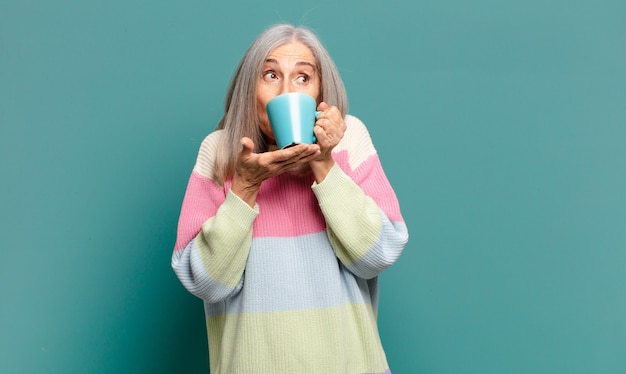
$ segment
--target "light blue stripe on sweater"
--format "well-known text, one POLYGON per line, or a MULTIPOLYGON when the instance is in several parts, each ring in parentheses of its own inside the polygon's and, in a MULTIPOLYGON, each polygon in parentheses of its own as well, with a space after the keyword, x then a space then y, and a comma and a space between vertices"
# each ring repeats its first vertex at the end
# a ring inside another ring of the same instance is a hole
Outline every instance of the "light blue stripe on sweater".
POLYGON ((404 222, 395 222, 391 221, 383 214, 383 219, 381 229, 383 235, 379 235, 376 241, 363 257, 355 261, 348 266, 349 270, 361 277, 367 279, 373 278, 392 265, 401 254, 404 247, 408 239, 408 231, 404 222), (381 238, 385 238, 384 242, 381 238))
POLYGON ((234 296, 221 302, 212 304, 205 303, 207 317, 226 313, 266 312, 316 309, 352 303, 364 303, 371 304, 375 284, 354 276, 340 263, 332 249, 325 232, 291 238, 253 238, 251 250, 246 267, 242 289, 234 296))
POLYGON ((222 300, 237 292, 242 286, 241 280, 238 285, 234 288, 228 286, 211 278, 206 271, 205 267, 196 247, 196 240, 193 240, 182 250, 175 252, 172 257, 172 267, 183 285, 193 294, 206 301, 212 302, 222 300))

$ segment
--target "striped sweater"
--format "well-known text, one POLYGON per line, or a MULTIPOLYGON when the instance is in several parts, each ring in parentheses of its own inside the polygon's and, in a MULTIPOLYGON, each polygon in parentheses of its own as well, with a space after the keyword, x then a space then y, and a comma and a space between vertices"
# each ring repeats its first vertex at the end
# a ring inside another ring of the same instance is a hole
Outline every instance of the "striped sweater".
POLYGON ((223 186, 216 182, 214 174, 214 157, 224 135, 219 130, 212 133, 203 141, 189 181, 182 206, 172 264, 175 272, 186 289, 204 301, 211 373, 215 374, 342 373, 390 373, 377 328, 378 275, 396 261, 409 237, 395 194, 384 173, 366 128, 360 120, 348 114, 346 118, 347 129, 343 139, 332 152, 335 164, 323 182, 317 184, 311 176, 279 175, 263 182, 253 209, 230 191, 231 181, 226 181, 223 186))

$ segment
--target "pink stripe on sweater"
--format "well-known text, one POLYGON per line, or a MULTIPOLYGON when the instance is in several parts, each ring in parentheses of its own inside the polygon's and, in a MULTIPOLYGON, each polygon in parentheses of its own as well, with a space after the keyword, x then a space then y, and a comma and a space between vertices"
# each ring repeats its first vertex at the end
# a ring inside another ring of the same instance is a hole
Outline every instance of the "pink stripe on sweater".
MULTIPOLYGON (((325 221, 311 187, 314 180, 312 175, 303 177, 285 174, 263 181, 257 200, 261 212, 254 222, 253 233, 254 237, 293 237, 321 232, 326 229, 325 221), (264 206, 271 207, 271 210, 263 210, 264 206)), ((226 183, 225 190, 210 179, 193 172, 190 178, 181 211, 175 250, 182 249, 199 233, 204 222, 215 215, 219 207, 223 202, 230 183, 226 183)), ((392 221, 403 221, 395 194, 384 174, 377 155, 372 155, 355 170, 350 169, 347 152, 338 152, 333 155, 339 166, 359 185, 366 195, 370 196, 392 221)))
POLYGON ((347 175, 351 177, 355 182, 367 196, 371 197, 391 221, 404 222, 400 209, 396 195, 385 174, 377 154, 373 154, 362 163, 353 171, 349 164, 347 150, 342 152, 334 153, 333 157, 337 163, 347 175))
POLYGON ((178 224, 177 238, 174 250, 181 250, 199 233, 204 222, 215 215, 219 207, 225 199, 225 193, 223 189, 212 180, 202 176, 195 172, 192 172, 188 184, 185 196, 182 205, 180 217, 178 224))
POLYGON ((325 231, 325 222, 317 201, 311 189, 314 179, 311 175, 303 177, 287 174, 283 174, 263 182, 257 200, 260 212, 254 223, 253 232, 254 237, 292 237, 325 231), (264 206, 271 207, 271 210, 264 210, 264 206))

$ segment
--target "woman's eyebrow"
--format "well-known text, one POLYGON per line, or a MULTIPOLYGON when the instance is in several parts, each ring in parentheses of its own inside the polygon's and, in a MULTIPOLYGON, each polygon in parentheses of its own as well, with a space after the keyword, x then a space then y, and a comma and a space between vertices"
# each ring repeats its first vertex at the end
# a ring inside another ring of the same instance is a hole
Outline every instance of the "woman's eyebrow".
MULTIPOLYGON (((297 66, 309 66, 314 69, 316 69, 316 65, 307 61, 299 61, 294 64, 297 66)), ((265 61, 265 63, 278 64, 278 61, 275 59, 271 58, 267 58, 265 61)))
POLYGON ((305 61, 300 61, 296 63, 296 66, 309 66, 314 69, 316 69, 316 66, 313 64, 309 62, 305 61))

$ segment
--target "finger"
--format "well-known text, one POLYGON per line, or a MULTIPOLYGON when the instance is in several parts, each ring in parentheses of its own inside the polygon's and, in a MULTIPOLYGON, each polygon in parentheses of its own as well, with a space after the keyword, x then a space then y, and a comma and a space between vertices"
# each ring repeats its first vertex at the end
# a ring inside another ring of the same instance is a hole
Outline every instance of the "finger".
POLYGON ((279 156, 276 161, 285 161, 289 162, 296 161, 300 159, 308 157, 313 154, 319 151, 319 146, 316 144, 309 145, 307 144, 300 144, 281 150, 275 152, 279 156))
POLYGON ((260 154, 262 160, 261 163, 271 175, 278 175, 298 165, 306 163, 321 153, 320 148, 317 144, 313 145, 307 145, 301 144, 286 149, 267 152, 260 154))
POLYGON ((284 161, 282 165, 292 165, 290 167, 294 165, 301 164, 305 163, 316 157, 321 153, 321 147, 317 144, 307 146, 306 150, 284 161))
POLYGON ((318 118, 315 123, 314 132, 315 130, 315 128, 320 128, 326 130, 327 127, 330 122, 329 119, 325 118, 318 118))
POLYGON ((314 128, 314 133, 316 137, 317 141, 318 142, 316 143, 320 145, 320 147, 327 144, 328 136, 328 135, 324 127, 320 125, 316 125, 314 128))
POLYGON ((317 123, 322 124, 324 119, 327 121, 327 125, 334 123, 340 123, 342 120, 342 116, 340 110, 335 106, 329 106, 325 103, 321 103, 318 109, 325 108, 317 117, 317 123))

